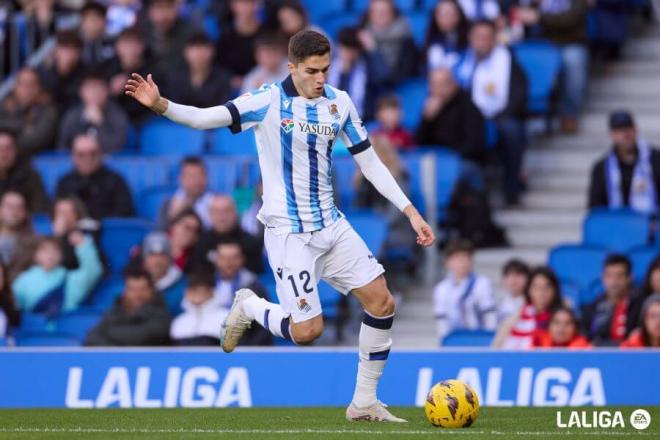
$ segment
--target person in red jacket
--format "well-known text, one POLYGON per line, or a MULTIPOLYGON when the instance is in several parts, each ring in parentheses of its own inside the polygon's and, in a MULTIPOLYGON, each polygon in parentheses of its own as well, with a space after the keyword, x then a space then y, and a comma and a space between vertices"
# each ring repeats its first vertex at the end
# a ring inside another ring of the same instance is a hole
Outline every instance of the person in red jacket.
POLYGON ((563 306, 554 311, 551 316, 548 328, 547 330, 538 330, 533 337, 533 347, 550 348, 562 348, 577 349, 590 348, 591 345, 587 339, 579 333, 577 318, 570 308, 563 306))
POLYGON ((660 294, 653 294, 645 300, 642 307, 641 320, 641 325, 631 333, 629 337, 620 344, 621 348, 631 348, 660 347, 660 294))

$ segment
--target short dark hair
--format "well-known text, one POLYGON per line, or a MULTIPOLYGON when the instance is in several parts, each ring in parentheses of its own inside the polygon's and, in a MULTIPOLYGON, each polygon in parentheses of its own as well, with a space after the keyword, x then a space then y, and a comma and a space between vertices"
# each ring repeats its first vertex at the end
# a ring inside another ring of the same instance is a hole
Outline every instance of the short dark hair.
POLYGON ((290 63, 297 64, 312 56, 320 56, 330 53, 330 42, 324 35, 316 31, 310 30, 301 30, 290 38, 288 48, 288 56, 290 63))
POLYGON ((124 281, 128 281, 130 279, 142 279, 146 280, 151 290, 154 292, 156 291, 155 285, 153 279, 147 271, 141 267, 137 265, 128 265, 124 271, 123 274, 124 281))
POLYGON ((529 276, 530 272, 530 268, 526 263, 519 259, 514 258, 506 262, 502 269, 502 275, 505 276, 511 273, 522 274, 529 276))
POLYGON ((399 100, 397 96, 393 95, 386 95, 377 100, 376 106, 376 110, 380 110, 384 108, 401 108, 399 100))
POLYGON ((207 271, 198 271, 194 272, 188 277, 187 288, 204 287, 208 288, 213 289, 215 285, 215 280, 212 272, 207 271))
POLYGON ((202 168, 206 171, 206 167, 205 163, 201 157, 197 156, 187 156, 182 159, 180 167, 182 169, 186 166, 197 166, 202 168))
POLYGON ((144 43, 144 36, 142 32, 138 26, 133 26, 123 30, 118 36, 116 40, 127 39, 131 39, 138 40, 144 43))
POLYGON ((355 49, 362 50, 363 46, 358 37, 358 30, 356 27, 348 26, 349 27, 344 27, 339 30, 337 38, 337 41, 341 47, 342 46, 355 49))
POLYGON ((190 216, 195 218, 198 222, 201 227, 203 223, 200 217, 193 208, 189 207, 191 208, 186 208, 177 213, 177 214, 168 221, 168 229, 172 228, 175 225, 185 218, 190 216))
POLYGON ((246 253, 242 243, 238 240, 233 238, 229 238, 219 241, 215 248, 215 250, 217 250, 222 246, 237 246, 240 250, 244 258, 246 253))
POLYGON ((632 271, 632 264, 630 259, 626 255, 622 254, 611 254, 607 256, 607 257, 604 263, 603 268, 604 269, 610 266, 617 265, 624 265, 626 270, 626 275, 630 275, 632 271))
POLYGON ((95 69, 89 71, 85 73, 83 78, 81 82, 81 84, 88 81, 98 81, 102 82, 107 85, 108 81, 106 76, 99 70, 95 69))
POLYGON ((104 17, 106 16, 107 12, 107 7, 103 4, 96 1, 92 1, 86 3, 81 10, 81 15, 84 15, 88 13, 95 13, 104 17))
POLYGON ((479 26, 485 26, 490 27, 492 31, 496 31, 497 27, 495 21, 483 18, 482 19, 478 19, 471 22, 470 25, 470 32, 474 29, 479 26))
POLYGON ((278 49, 284 50, 286 46, 286 42, 285 38, 281 35, 277 33, 265 32, 258 35, 255 40, 255 47, 260 46, 278 49))
POLYGON ((0 136, 3 135, 9 136, 12 139, 15 146, 17 139, 18 135, 17 131, 9 127, 6 127, 0 126, 0 136))
POLYGON ((193 46, 213 46, 214 44, 207 34, 203 32, 196 32, 189 37, 186 41, 186 47, 193 46))
POLYGON ((78 49, 82 49, 83 43, 80 37, 75 31, 61 31, 57 33, 56 38, 56 43, 58 46, 69 47, 73 47, 78 49))
POLYGON ((475 249, 473 243, 468 240, 461 239, 459 240, 453 240, 448 243, 445 248, 446 257, 448 258, 452 255, 456 253, 463 252, 467 253, 471 255, 473 254, 475 249))

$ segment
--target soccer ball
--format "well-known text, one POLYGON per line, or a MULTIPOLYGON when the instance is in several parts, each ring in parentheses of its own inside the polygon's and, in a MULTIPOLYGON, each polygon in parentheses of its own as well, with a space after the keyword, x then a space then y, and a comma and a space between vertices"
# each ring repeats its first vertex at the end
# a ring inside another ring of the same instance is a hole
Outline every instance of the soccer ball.
POLYGON ((425 414, 429 421, 435 426, 447 428, 452 428, 469 427, 476 421, 479 410, 479 402, 478 397, 472 388, 466 383, 456 380, 445 380, 434 385, 429 392, 426 399, 425 408, 425 414))

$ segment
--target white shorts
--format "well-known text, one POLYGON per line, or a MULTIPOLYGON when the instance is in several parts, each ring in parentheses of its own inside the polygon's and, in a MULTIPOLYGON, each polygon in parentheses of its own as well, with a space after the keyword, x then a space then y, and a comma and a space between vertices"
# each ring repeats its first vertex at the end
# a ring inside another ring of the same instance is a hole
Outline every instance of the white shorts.
POLYGON ((384 269, 346 219, 342 218, 330 226, 318 231, 305 233, 296 233, 266 227, 264 241, 270 264, 274 274, 278 299, 285 312, 289 313, 293 322, 303 322, 322 313, 317 284, 321 279, 327 282, 334 288, 345 295, 354 289, 365 286, 382 274, 384 269))

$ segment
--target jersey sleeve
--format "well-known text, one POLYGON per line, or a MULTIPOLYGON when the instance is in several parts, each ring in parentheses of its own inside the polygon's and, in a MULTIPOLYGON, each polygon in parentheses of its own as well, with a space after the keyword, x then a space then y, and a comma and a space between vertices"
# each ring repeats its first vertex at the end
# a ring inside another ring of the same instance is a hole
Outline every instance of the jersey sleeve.
POLYGON ((260 88, 252 92, 246 93, 230 101, 225 104, 231 115, 232 121, 229 127, 231 132, 235 134, 253 127, 263 121, 270 106, 271 98, 271 89, 270 85, 265 85, 260 88))
POLYGON ((344 142, 347 147, 349 152, 353 155, 357 154, 367 149, 371 146, 370 142, 368 138, 368 134, 363 122, 350 98, 347 98, 349 103, 349 113, 339 133, 339 137, 344 142))

